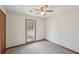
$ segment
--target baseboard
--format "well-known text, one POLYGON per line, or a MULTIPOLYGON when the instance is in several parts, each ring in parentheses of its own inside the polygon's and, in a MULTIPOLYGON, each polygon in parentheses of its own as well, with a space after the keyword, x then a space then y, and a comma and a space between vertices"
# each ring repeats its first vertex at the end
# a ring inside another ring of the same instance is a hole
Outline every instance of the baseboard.
POLYGON ((31 42, 27 43, 14 46, 6 48, 7 49, 9 49, 21 46, 29 44, 36 42, 42 41, 47 39, 40 39, 42 40, 38 40, 31 42))
POLYGON ((46 40, 57 45, 64 48, 73 52, 77 54, 79 54, 79 52, 77 52, 73 50, 63 46, 56 43, 52 42, 48 40, 46 40))
POLYGON ((32 43, 42 41, 47 39, 39 39, 41 40, 31 41, 33 42, 29 42, 26 44, 31 44, 32 43))
POLYGON ((21 44, 19 45, 13 46, 11 47, 6 48, 9 49, 17 47, 24 45, 27 45, 25 44, 21 44))

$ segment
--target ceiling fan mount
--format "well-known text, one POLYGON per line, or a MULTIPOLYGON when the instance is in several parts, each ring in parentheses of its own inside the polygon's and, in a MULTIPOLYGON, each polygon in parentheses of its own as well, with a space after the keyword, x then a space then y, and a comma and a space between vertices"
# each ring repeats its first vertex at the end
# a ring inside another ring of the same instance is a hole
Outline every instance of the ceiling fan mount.
POLYGON ((29 10, 31 11, 29 12, 34 12, 32 11, 36 12, 36 14, 41 14, 45 15, 49 12, 53 12, 53 10, 49 9, 49 6, 47 5, 45 5, 43 6, 38 9, 29 10), (35 10, 36 11, 34 11, 34 10, 35 10))

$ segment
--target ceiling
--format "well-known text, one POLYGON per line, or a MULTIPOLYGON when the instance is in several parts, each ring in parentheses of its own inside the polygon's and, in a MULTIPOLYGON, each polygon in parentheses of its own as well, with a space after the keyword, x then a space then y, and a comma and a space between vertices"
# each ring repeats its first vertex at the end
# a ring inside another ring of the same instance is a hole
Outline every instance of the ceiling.
POLYGON ((79 8, 79 6, 75 5, 49 5, 49 8, 54 10, 54 12, 49 13, 48 12, 46 16, 42 15, 43 14, 38 14, 38 15, 34 13, 31 13, 30 10, 32 10, 36 8, 38 9, 43 5, 4 5, 4 7, 8 10, 6 11, 11 11, 20 13, 32 16, 40 17, 44 18, 56 15, 64 12, 75 8, 79 8))

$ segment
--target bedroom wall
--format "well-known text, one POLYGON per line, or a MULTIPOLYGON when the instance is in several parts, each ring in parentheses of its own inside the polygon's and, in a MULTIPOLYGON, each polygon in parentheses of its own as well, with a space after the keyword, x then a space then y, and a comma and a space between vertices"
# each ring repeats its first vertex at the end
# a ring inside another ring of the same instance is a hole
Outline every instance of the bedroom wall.
POLYGON ((36 30, 37 28, 36 35, 36 39, 39 40, 44 39, 45 38, 44 33, 44 20, 41 18, 29 16, 23 14, 15 13, 17 12, 8 11, 7 14, 7 28, 6 26, 7 30, 6 28, 7 32, 7 37, 6 35, 7 41, 7 47, 10 47, 22 44, 26 43, 25 42, 25 19, 31 19, 36 20, 37 24, 36 22, 36 30))
POLYGON ((46 21, 47 31, 47 35, 46 35, 48 40, 55 43, 63 46, 73 50, 79 52, 79 45, 78 47, 79 43, 79 8, 77 9, 70 10, 61 14, 55 16, 47 19, 46 21))

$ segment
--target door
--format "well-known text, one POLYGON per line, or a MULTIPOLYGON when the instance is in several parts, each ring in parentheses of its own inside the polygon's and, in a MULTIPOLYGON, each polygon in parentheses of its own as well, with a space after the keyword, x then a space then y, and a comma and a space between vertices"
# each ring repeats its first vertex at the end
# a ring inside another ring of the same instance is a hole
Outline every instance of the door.
POLYGON ((34 42, 36 39, 36 20, 32 20, 28 19, 26 21, 26 43, 34 42))
POLYGON ((6 16, 2 10, 0 10, 0 53, 4 53, 6 50, 6 16))

